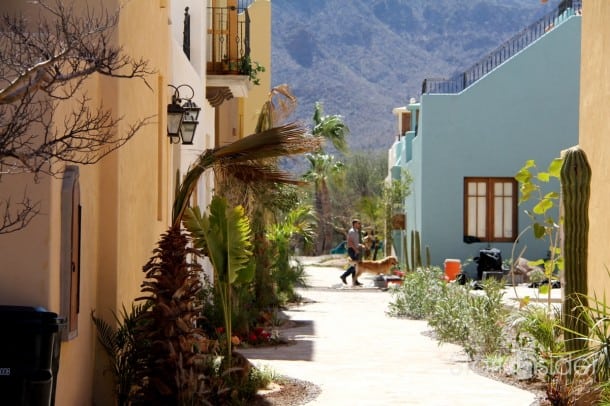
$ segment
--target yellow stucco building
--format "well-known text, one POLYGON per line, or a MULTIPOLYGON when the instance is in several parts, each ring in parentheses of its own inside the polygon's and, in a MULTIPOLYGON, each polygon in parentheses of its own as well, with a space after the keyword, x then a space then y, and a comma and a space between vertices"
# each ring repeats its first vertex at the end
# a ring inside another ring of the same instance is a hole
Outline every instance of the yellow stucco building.
MULTIPOLYGON (((207 72, 210 54, 207 48, 209 11, 211 6, 228 7, 237 0, 210 0, 206 2, 186 0, 102 0, 96 3, 112 11, 122 7, 114 39, 130 57, 146 59, 154 71, 146 80, 109 78, 96 74, 87 79, 85 88, 92 101, 110 110, 115 118, 122 117, 116 133, 124 133, 133 122, 144 117, 155 117, 125 145, 93 165, 71 165, 63 177, 42 176, 35 181, 30 175, 3 176, 0 186, 0 199, 27 193, 33 200, 40 202, 40 212, 25 229, 0 236, 0 305, 40 306, 68 319, 68 331, 62 341, 55 405, 114 405, 107 359, 97 342, 95 329, 91 321, 91 311, 109 321, 125 306, 129 308, 139 293, 143 276, 142 267, 150 257, 157 241, 169 224, 176 172, 184 173, 194 159, 204 150, 216 146, 219 139, 239 128, 239 137, 248 134, 253 113, 264 102, 270 84, 270 28, 271 8, 269 0, 253 1, 251 30, 252 58, 265 66, 266 72, 260 74, 261 83, 251 95, 252 86, 243 75, 238 75, 240 83, 218 105, 210 102, 215 89, 233 86, 231 80, 207 72), (167 133, 167 108, 175 86, 186 84, 193 89, 193 101, 202 108, 193 145, 170 144, 167 133), (190 56, 186 56, 183 49, 185 9, 190 17, 190 56), (75 273, 71 256, 76 252, 79 264, 75 273), (237 109, 225 109, 225 103, 236 103, 237 109), (80 238, 74 238, 73 228, 80 231, 80 238)), ((207 174, 199 183, 193 200, 204 208, 212 195, 213 176, 207 174)), ((20 0, 4 0, 2 6, 3 12, 23 12, 35 18, 37 4, 20 0)), ((65 103, 58 106, 58 117, 70 110, 70 105, 65 103)))
POLYGON ((610 293, 610 277, 608 273, 610 269, 610 201, 608 193, 610 182, 610 119, 610 107, 610 2, 606 0, 584 0, 583 5, 581 63, 581 80, 579 142, 588 157, 592 170, 591 197, 589 208, 590 227, 589 232, 588 255, 589 295, 601 295, 610 293))

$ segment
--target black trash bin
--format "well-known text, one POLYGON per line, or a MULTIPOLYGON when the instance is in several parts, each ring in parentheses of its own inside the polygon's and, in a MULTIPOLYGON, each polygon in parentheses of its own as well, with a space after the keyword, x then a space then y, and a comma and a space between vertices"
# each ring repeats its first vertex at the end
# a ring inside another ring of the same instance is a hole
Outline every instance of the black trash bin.
POLYGON ((503 271, 502 266, 502 258, 501 251, 496 248, 490 248, 486 249, 481 249, 479 253, 479 257, 475 258, 475 262, 477 262, 477 280, 482 280, 483 273, 489 271, 503 271))
POLYGON ((55 402, 55 391, 59 362, 61 338, 61 332, 65 325, 65 319, 61 318, 56 314, 39 307, 13 306, 0 305, 0 323, 2 330, 0 337, 0 396, 3 404, 14 406, 52 406, 55 402))

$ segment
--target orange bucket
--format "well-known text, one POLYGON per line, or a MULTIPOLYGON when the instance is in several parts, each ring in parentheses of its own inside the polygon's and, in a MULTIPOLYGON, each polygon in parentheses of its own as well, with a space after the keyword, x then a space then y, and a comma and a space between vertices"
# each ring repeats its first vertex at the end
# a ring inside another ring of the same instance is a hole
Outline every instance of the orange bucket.
POLYGON ((458 274, 460 273, 461 269, 461 261, 457 259, 446 259, 444 262, 444 266, 445 278, 447 281, 451 281, 455 280, 458 274))

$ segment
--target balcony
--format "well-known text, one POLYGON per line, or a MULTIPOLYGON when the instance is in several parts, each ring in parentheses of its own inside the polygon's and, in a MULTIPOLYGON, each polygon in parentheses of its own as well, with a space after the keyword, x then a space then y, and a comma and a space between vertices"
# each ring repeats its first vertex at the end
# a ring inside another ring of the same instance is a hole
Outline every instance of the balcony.
POLYGON ((252 69, 250 57, 250 18, 247 9, 252 0, 212 0, 207 15, 207 81, 206 96, 212 106, 216 107, 226 100, 236 97, 246 97, 251 86, 250 73, 252 69))

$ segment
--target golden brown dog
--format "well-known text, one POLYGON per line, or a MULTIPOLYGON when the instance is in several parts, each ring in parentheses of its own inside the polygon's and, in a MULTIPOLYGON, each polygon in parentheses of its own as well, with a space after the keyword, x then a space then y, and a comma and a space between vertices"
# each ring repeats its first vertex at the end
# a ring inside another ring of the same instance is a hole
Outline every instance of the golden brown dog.
POLYGON ((356 264, 356 280, 362 273, 385 274, 391 274, 392 268, 398 265, 398 259, 394 256, 390 256, 380 260, 363 260, 356 264))

